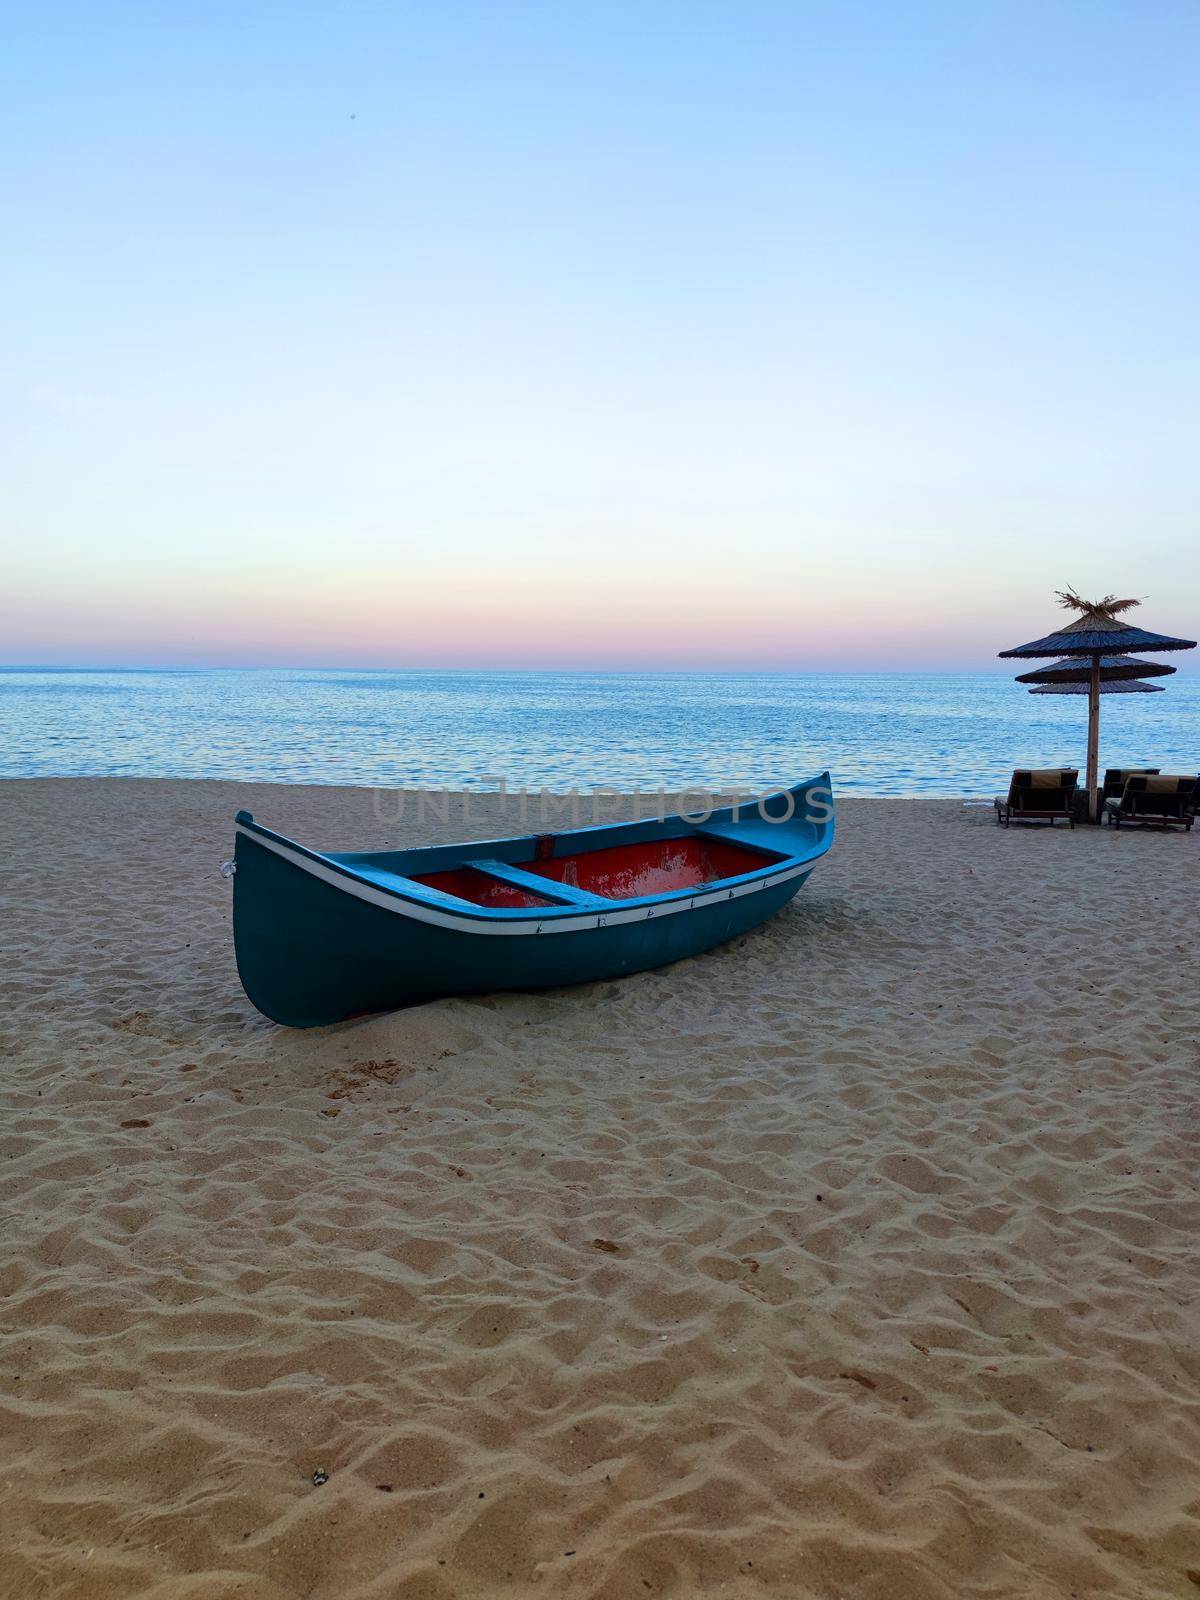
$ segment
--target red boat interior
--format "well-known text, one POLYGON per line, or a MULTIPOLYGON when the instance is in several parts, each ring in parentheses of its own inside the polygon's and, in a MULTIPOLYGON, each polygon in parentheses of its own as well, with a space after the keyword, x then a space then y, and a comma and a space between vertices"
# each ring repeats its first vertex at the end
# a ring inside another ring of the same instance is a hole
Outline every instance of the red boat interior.
POLYGON ((610 899, 628 899, 685 889, 757 870, 778 857, 723 841, 693 835, 671 840, 619 845, 595 851, 521 864, 526 871, 610 899))
MULTIPOLYGON (((781 858, 780 854, 695 834, 679 838, 618 845, 556 858, 526 860, 512 864, 522 871, 605 899, 624 900, 682 890, 755 871, 781 858)), ((555 903, 524 887, 508 883, 469 867, 417 876, 416 881, 481 906, 497 908, 535 908, 555 903)))

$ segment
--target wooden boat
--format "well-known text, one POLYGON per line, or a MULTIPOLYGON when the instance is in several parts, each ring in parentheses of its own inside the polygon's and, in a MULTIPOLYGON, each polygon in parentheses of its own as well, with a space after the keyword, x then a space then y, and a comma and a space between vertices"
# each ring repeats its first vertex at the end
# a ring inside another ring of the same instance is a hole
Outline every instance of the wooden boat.
POLYGON ((238 972, 249 999, 264 1015, 291 1027, 309 1027, 452 994, 565 985, 636 972, 704 951, 764 921, 795 895, 832 842, 835 822, 827 772, 763 802, 718 810, 702 823, 678 816, 494 841, 368 853, 318 853, 267 829, 244 810, 237 813, 233 921, 238 972))

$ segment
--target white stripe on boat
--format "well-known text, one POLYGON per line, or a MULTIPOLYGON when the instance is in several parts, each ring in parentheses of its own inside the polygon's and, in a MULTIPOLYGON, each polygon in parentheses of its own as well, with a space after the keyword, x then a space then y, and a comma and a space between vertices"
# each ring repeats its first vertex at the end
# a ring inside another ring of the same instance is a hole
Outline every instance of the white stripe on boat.
POLYGON ((649 906, 549 919, 524 921, 459 915, 377 888, 345 871, 336 870, 238 823, 236 831, 314 877, 350 895, 394 913, 457 931, 490 935, 535 935, 545 932, 569 932, 589 930, 683 912, 773 887, 812 869, 814 862, 806 860, 743 885, 716 884, 711 892, 649 906))

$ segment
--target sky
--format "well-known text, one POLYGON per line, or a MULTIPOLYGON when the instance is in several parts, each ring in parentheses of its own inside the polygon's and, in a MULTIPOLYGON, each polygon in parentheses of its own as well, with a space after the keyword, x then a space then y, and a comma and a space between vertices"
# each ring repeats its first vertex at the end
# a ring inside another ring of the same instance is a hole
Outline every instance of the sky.
POLYGON ((0 467, 0 662, 15 664, 1003 670, 994 652, 1051 630, 1057 587, 1147 596, 1139 622, 1193 638, 1200 620, 1200 8, 1191 0, 939 0, 670 0, 409 4, 50 4, 10 10, 0 75, 0 467))

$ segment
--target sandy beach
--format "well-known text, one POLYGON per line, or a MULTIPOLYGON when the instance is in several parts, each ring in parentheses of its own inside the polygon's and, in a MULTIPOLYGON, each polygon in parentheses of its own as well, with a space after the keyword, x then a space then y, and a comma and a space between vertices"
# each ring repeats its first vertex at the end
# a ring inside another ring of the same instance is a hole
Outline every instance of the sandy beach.
MULTIPOLYGON (((0 1592, 16 1600, 453 1600, 513 1596, 932 1600, 1200 1594, 1200 1372, 1196 944, 1200 836, 1103 829, 996 829, 991 813, 948 800, 842 801, 835 851, 782 916, 735 944, 656 973, 571 990, 455 1000, 307 1034, 273 1028, 244 999, 233 967, 228 884, 217 875, 238 805, 319 849, 461 836, 454 826, 379 823, 366 790, 117 779, 51 779, 0 783, 3 890, 0 1171, 0 1592)), ((480 803, 478 835, 512 832, 480 803)))

